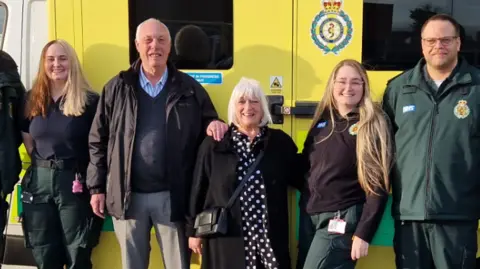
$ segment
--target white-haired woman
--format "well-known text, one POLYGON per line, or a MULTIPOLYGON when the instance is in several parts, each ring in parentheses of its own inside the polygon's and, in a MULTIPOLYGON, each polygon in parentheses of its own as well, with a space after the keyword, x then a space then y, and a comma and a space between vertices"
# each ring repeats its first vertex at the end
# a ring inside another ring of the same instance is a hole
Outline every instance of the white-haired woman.
POLYGON ((98 101, 98 94, 94 93, 83 75, 79 61, 73 48, 65 40, 54 40, 47 43, 42 51, 37 77, 28 96, 26 106, 26 115, 22 132, 24 143, 33 163, 22 181, 23 225, 28 246, 32 248, 32 252, 38 268, 43 269, 88 269, 93 267, 90 258, 92 249, 98 240, 102 223, 101 219, 95 217, 89 203, 90 197, 85 185, 85 173, 89 162, 88 135, 98 101))
POLYGON ((288 220, 287 187, 291 185, 299 189, 303 186, 303 178, 297 175, 297 147, 289 136, 284 132, 267 126, 271 121, 268 105, 259 83, 253 79, 242 78, 233 90, 228 109, 228 119, 230 127, 222 140, 218 142, 208 136, 201 145, 198 156, 191 193, 187 230, 189 238, 189 246, 194 252, 202 255, 202 269, 243 269, 248 268, 283 269, 291 267, 288 245, 288 220), (227 234, 204 238, 196 238, 195 217, 203 211, 216 207, 225 207, 237 187, 244 177, 247 179, 232 207, 227 211, 227 234), (257 165, 253 164, 262 151, 263 156, 257 165), (253 166, 251 177, 246 172, 253 166))
POLYGON ((318 106, 304 146, 304 155, 309 157, 310 168, 308 175, 308 187, 309 197, 306 210, 311 216, 316 231, 303 268, 313 269, 354 268, 357 260, 367 255, 369 245, 378 227, 386 205, 389 189, 389 176, 393 155, 391 132, 384 113, 378 105, 373 103, 371 98, 368 78, 365 69, 355 60, 347 59, 338 63, 331 73, 324 95, 318 106))

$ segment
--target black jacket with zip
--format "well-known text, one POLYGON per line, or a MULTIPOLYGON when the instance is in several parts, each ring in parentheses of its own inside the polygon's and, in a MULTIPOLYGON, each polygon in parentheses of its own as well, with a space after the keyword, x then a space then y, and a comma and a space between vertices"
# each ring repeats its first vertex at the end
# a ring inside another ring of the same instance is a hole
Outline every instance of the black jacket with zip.
POLYGON ((461 58, 451 75, 436 89, 430 86, 433 82, 424 73, 425 60, 421 60, 414 68, 403 73, 389 82, 383 101, 384 109, 389 116, 394 128, 396 148, 396 164, 392 175, 393 217, 400 220, 477 220, 480 216, 480 204, 477 197, 480 193, 480 71, 461 58))
POLYGON ((25 97, 26 91, 23 85, 14 60, 6 52, 0 51, 0 189, 4 198, 13 191, 15 185, 19 180, 19 176, 22 166, 18 148, 22 144, 21 129, 21 121, 23 118, 25 97))
MULTIPOLYGON (((90 156, 90 162, 87 173, 87 185, 91 194, 100 193, 106 193, 106 207, 109 214, 118 219, 123 219, 130 203, 131 189, 131 164, 132 150, 135 136, 137 113, 137 104, 136 92, 141 89, 139 85, 139 71, 141 67, 141 61, 137 60, 128 70, 121 72, 106 84, 101 94, 96 114, 92 124, 89 138, 90 156)), ((206 134, 206 128, 211 121, 218 119, 218 115, 205 89, 196 81, 188 75, 175 69, 172 65, 168 64, 169 77, 167 84, 169 88, 166 104, 166 157, 166 178, 170 184, 171 200, 171 221, 178 222, 184 222, 197 151, 206 134)))

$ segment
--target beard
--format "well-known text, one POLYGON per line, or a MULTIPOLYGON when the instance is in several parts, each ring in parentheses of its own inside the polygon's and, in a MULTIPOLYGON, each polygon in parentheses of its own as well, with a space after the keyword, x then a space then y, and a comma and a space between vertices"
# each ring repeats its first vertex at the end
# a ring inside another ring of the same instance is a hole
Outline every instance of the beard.
POLYGON ((451 55, 453 56, 447 56, 449 57, 439 60, 433 60, 429 61, 429 65, 433 66, 434 67, 439 70, 453 70, 457 64, 458 58, 456 55, 451 55))

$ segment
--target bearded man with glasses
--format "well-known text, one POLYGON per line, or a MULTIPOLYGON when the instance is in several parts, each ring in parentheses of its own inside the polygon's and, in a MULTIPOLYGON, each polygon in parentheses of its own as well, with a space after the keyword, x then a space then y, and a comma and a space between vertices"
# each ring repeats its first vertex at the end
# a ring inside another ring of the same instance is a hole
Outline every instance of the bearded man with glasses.
POLYGON ((383 100, 384 109, 391 120, 395 135, 396 153, 396 163, 391 177, 393 199, 392 212, 395 222, 394 248, 396 256, 396 266, 400 269, 453 269, 474 269, 476 260, 478 220, 480 216, 480 204, 476 198, 480 191, 480 70, 468 64, 464 58, 458 56, 461 45, 459 24, 448 15, 440 14, 432 17, 424 24, 421 32, 423 57, 414 68, 403 73, 389 81, 383 100))

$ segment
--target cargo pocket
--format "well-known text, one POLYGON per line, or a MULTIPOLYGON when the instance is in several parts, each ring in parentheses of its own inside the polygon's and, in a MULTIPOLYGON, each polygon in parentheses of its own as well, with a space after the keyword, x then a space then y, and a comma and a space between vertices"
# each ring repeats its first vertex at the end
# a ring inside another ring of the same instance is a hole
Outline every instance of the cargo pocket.
POLYGON ((101 232, 103 227, 104 221, 105 220, 95 215, 91 218, 91 219, 89 227, 88 239, 87 246, 92 248, 98 245, 101 232))
POLYGON ((28 191, 28 188, 30 184, 32 177, 33 170, 32 166, 29 166, 26 171, 22 179, 21 183, 21 187, 22 191, 28 191))
POLYGON ((350 207, 346 210, 346 213, 344 219, 347 223, 346 228, 346 233, 351 234, 353 234, 355 231, 362 214, 363 210, 363 204, 357 204, 350 207))
POLYGON ((345 234, 341 235, 335 235, 331 242, 333 250, 337 250, 342 251, 351 250, 352 246, 352 238, 362 214, 363 208, 363 204, 358 204, 350 207, 345 210, 341 211, 341 217, 346 223, 345 234))
POLYGON ((85 224, 83 231, 82 230, 81 242, 80 246, 84 248, 92 248, 99 244, 99 239, 103 226, 104 220, 101 218, 93 214, 93 212, 90 212, 85 224))
POLYGON ((462 265, 461 269, 467 269, 476 268, 476 251, 466 248, 463 249, 462 261, 462 265))
POLYGON ((31 249, 32 247, 31 242, 29 237, 29 233, 27 227, 27 222, 24 216, 26 214, 23 212, 21 212, 19 218, 20 216, 20 220, 23 233, 24 237, 24 244, 25 248, 27 248, 31 249))

